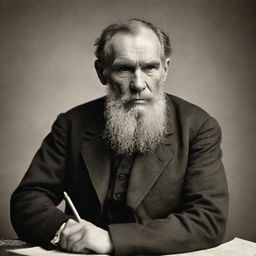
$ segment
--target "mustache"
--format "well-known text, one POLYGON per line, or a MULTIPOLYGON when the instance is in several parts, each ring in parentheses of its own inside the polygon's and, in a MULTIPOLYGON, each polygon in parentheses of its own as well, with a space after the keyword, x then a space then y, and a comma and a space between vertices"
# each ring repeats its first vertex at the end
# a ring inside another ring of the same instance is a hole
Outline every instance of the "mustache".
POLYGON ((152 97, 142 96, 123 96, 122 98, 121 96, 121 101, 125 104, 131 103, 135 101, 141 100, 151 102, 153 101, 152 97))

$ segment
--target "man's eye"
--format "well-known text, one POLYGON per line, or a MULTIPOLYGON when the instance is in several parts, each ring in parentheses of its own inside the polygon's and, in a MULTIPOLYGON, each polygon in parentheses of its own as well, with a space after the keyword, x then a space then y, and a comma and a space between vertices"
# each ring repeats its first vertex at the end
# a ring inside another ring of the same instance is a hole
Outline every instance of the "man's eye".
POLYGON ((116 70, 118 72, 126 72, 131 70, 131 68, 127 66, 119 66, 121 67, 117 67, 116 70))
POLYGON ((148 65, 144 67, 144 70, 149 71, 154 71, 152 70, 157 69, 157 65, 148 65))

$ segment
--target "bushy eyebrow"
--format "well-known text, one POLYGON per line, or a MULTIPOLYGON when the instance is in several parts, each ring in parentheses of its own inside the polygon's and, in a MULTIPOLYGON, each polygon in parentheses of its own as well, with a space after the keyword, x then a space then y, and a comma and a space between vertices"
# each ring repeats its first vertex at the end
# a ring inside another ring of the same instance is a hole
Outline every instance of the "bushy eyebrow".
POLYGON ((153 61, 151 62, 145 62, 140 65, 143 67, 149 67, 147 66, 159 67, 160 66, 160 62, 158 60, 157 62, 153 61))
POLYGON ((111 65, 114 67, 126 66, 133 67, 135 66, 134 63, 125 61, 118 61, 116 62, 115 62, 111 65))
MULTIPOLYGON (((135 66, 135 63, 129 60, 123 59, 119 60, 117 60, 113 62, 113 66, 115 67, 122 66, 131 66, 131 67, 135 66)), ((145 61, 140 63, 141 66, 143 67, 148 65, 159 66, 160 64, 160 60, 158 60, 152 59, 154 60, 145 61)))

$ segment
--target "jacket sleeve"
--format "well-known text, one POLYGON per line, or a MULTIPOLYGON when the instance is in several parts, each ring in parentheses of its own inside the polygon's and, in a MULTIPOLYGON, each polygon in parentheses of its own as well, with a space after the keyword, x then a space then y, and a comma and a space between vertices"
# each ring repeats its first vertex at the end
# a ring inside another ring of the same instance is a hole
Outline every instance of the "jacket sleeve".
POLYGON ((220 147, 221 137, 221 130, 214 118, 208 118, 199 129, 195 138, 191 141, 190 145, 187 169, 186 175, 184 179, 184 183, 181 210, 175 213, 170 213, 168 217, 164 219, 148 219, 138 223, 113 224, 109 226, 110 233, 114 246, 116 255, 149 254, 164 254, 184 252, 208 248, 218 245, 223 239, 226 223, 228 208, 228 193, 226 179, 224 169, 221 160, 222 155, 220 147))
POLYGON ((40 149, 36 154, 28 170, 17 189, 14 192, 11 198, 11 220, 14 228, 19 237, 27 242, 38 243, 47 245, 63 222, 70 218, 55 206, 63 199, 63 185, 65 177, 68 131, 67 122, 64 114, 60 114, 54 124, 53 124, 51 133, 45 138, 40 149))

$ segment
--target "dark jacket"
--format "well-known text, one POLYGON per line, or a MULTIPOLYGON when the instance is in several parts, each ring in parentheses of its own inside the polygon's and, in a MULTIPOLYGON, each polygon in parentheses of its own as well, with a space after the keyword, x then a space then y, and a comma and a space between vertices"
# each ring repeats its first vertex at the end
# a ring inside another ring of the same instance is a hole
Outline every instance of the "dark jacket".
MULTIPOLYGON (((221 160, 222 154, 220 147, 221 137, 221 130, 215 119, 198 107, 174 96, 168 95, 168 133, 157 147, 155 152, 136 156, 129 183, 127 198, 127 204, 132 209, 136 222, 109 225, 109 230, 116 255, 145 254, 162 254, 183 252, 211 247, 217 245, 222 241, 226 224, 228 205, 228 196, 226 178, 221 160)), ((74 203, 81 217, 96 224, 102 211, 108 188, 111 165, 111 153, 101 137, 104 126, 104 108, 105 98, 101 98, 79 106, 64 114, 60 114, 52 127, 52 131, 44 140, 21 183, 12 195, 11 204, 11 217, 14 228, 21 239, 31 242, 42 244, 50 241, 62 223, 68 219, 71 212, 68 207, 65 214, 55 207, 63 198, 63 191, 67 191, 74 203)))

